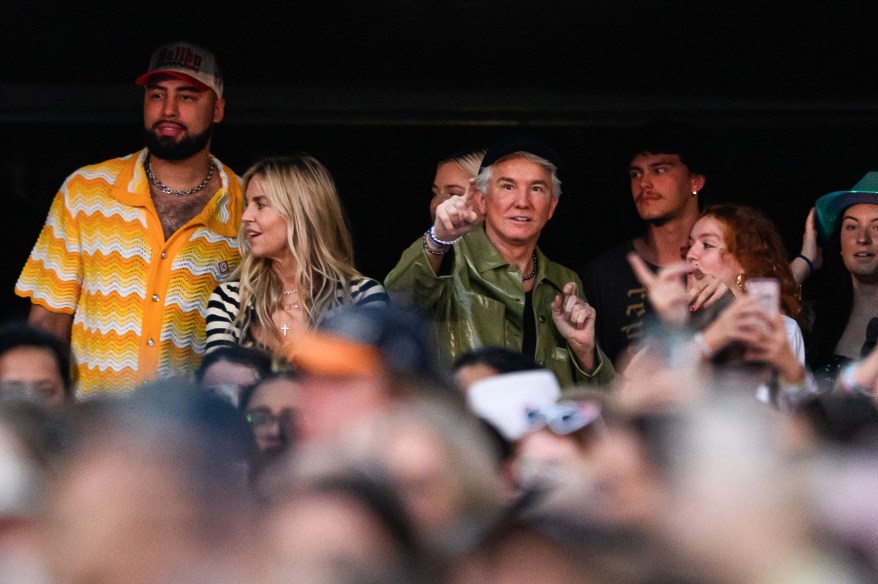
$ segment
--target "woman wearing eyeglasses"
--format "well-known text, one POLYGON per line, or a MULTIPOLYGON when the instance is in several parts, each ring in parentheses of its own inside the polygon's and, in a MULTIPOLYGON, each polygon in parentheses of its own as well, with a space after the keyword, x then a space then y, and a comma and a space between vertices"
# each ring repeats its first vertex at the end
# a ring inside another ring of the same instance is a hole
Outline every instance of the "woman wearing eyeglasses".
POLYGON ((270 376, 262 380, 244 392, 240 406, 253 432, 264 463, 274 459, 286 450, 295 437, 295 414, 299 400, 299 384, 289 373, 282 373, 270 376))

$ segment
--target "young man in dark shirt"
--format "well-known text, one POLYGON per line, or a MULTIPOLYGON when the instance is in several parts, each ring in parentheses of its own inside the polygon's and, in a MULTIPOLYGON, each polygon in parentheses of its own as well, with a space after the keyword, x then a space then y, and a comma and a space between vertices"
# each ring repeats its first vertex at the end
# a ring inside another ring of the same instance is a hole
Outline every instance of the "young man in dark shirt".
POLYGON ((629 170, 631 194, 637 211, 647 228, 644 233, 592 260, 581 273, 586 296, 599 316, 595 325, 598 342, 609 358, 617 365, 626 348, 642 336, 645 319, 649 311, 645 288, 639 283, 626 259, 628 253, 635 252, 654 270, 681 261, 681 250, 688 249, 688 239, 692 227, 699 215, 699 193, 706 184, 706 144, 699 131, 683 123, 660 121, 649 123, 638 130, 629 145, 629 170))

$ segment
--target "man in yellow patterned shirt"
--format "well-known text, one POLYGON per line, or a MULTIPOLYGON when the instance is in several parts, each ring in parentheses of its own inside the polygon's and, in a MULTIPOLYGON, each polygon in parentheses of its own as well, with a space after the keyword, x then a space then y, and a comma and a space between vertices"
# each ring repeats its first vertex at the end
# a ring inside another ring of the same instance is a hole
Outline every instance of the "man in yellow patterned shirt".
POLYGON ((210 154, 212 127, 224 117, 223 80, 214 55, 201 47, 180 42, 160 47, 152 56, 148 71, 135 82, 145 87, 144 108, 145 149, 137 153, 82 168, 68 177, 53 201, 46 223, 15 287, 16 294, 32 299, 28 322, 69 340, 78 371, 78 392, 81 397, 132 389, 140 382, 154 378, 187 373, 199 363, 204 348, 206 303, 210 293, 233 271, 239 260, 237 234, 243 203, 240 179, 210 154))

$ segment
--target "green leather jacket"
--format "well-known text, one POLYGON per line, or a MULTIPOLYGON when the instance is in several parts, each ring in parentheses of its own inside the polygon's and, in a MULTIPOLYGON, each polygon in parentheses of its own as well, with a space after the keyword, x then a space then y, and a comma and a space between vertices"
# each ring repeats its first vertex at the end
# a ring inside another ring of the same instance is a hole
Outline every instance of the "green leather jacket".
MULTIPOLYGON (((439 363, 448 367, 459 354, 471 349, 486 346, 500 346, 521 352, 525 298, 519 268, 507 263, 489 240, 482 225, 457 243, 444 261, 453 264, 439 275, 434 274, 423 249, 423 239, 419 238, 403 254, 399 262, 385 279, 385 288, 395 302, 420 308, 432 318, 439 363)), ((537 335, 535 357, 537 362, 554 373, 562 387, 578 384, 610 384, 615 374, 610 360, 597 347, 596 367, 590 374, 582 370, 561 334, 557 331, 551 316, 551 303, 567 282, 575 281, 578 294, 582 294, 582 283, 575 272, 548 260, 537 247, 538 266, 532 298, 537 335)))

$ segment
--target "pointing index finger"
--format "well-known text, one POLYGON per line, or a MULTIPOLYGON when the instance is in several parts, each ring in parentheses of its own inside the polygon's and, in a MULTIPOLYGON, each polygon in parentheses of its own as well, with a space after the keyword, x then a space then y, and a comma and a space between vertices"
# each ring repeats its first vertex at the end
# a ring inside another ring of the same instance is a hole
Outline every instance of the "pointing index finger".
POLYGON ((471 205, 475 195, 475 192, 478 190, 475 185, 475 178, 470 178, 468 181, 468 185, 463 195, 463 199, 467 205, 471 205))
POLYGON ((632 268, 635 275, 640 283, 649 288, 654 284, 656 277, 648 267, 643 259, 638 254, 631 252, 626 255, 628 261, 632 268))

